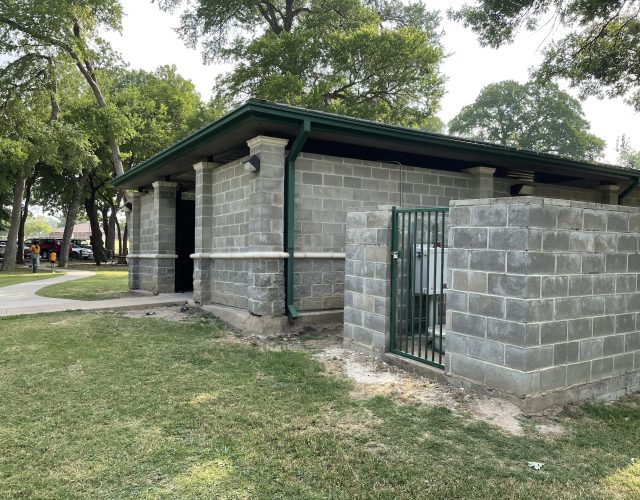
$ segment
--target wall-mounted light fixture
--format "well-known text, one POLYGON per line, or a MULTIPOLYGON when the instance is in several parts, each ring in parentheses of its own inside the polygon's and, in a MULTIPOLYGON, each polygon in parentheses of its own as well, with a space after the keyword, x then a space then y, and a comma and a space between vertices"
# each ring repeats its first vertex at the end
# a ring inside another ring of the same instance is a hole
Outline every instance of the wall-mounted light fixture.
POLYGON ((260 169, 260 158, 256 155, 251 155, 248 160, 243 163, 244 169, 247 172, 258 172, 260 169))

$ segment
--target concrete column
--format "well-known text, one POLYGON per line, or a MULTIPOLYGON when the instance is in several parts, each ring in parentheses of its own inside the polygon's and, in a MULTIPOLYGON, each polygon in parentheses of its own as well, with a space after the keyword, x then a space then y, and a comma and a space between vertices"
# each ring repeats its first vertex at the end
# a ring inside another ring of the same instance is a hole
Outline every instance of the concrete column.
POLYGON ((613 184, 608 185, 604 185, 599 187, 600 192, 602 197, 601 199, 602 203, 616 205, 618 205, 618 197, 620 189, 620 186, 613 184))
MULTIPOLYGON (((195 254, 212 252, 213 232, 213 189, 214 171, 221 164, 209 162, 201 162, 193 166, 196 173, 195 228, 195 254)), ((196 258, 194 262, 194 301, 201 304, 211 304, 211 260, 196 258)))
POLYGON ((344 312, 344 347, 367 351, 379 357, 389 350, 390 338, 390 301, 391 293, 390 270, 391 266, 390 243, 391 209, 347 213, 344 312))
MULTIPOLYGON (((285 148, 289 140, 262 136, 247 141, 251 156, 256 155, 260 160, 260 170, 252 174, 250 198, 249 221, 249 246, 251 251, 282 251, 284 247, 284 190, 285 148)), ((284 264, 283 259, 262 259, 252 261, 248 284, 248 311, 256 315, 285 315, 284 264)))
POLYGON ((157 293, 171 293, 175 291, 175 258, 176 192, 178 184, 174 182, 162 181, 157 181, 152 184, 154 189, 153 196, 153 205, 152 222, 154 233, 154 250, 157 255, 153 263, 152 292, 157 293))
POLYGON ((494 186, 493 177, 496 169, 488 167, 479 166, 471 168, 465 169, 464 172, 470 175, 472 179, 470 186, 473 190, 473 198, 479 199, 480 198, 493 198, 494 194, 494 186))
MULTIPOLYGON (((140 229, 141 213, 141 208, 140 203, 141 193, 137 192, 130 192, 129 196, 132 206, 128 224, 128 235, 129 239, 128 246, 130 254, 135 255, 140 254, 141 242, 141 233, 140 229)), ((129 272, 128 276, 129 280, 129 289, 135 290, 140 288, 140 266, 139 259, 131 256, 128 260, 129 272)))

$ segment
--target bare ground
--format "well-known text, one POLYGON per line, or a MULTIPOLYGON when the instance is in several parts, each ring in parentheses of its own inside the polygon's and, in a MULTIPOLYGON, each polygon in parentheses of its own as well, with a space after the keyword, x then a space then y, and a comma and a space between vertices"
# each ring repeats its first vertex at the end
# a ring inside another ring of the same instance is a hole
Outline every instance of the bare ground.
MULTIPOLYGON (((521 435, 532 430, 545 437, 552 438, 565 434, 566 430, 559 415, 561 408, 527 416, 514 404, 504 399, 480 395, 468 389, 452 387, 406 371, 363 354, 342 347, 342 332, 341 325, 312 328, 308 327, 297 333, 285 333, 273 336, 246 335, 224 326, 231 333, 225 340, 244 344, 248 343, 268 349, 302 350, 311 353, 313 357, 325 365, 327 373, 348 378, 354 382, 353 397, 365 399, 376 396, 388 397, 399 403, 445 407, 459 415, 485 422, 513 435, 521 435)), ((196 308, 187 308, 179 306, 162 306, 141 310, 130 310, 119 314, 134 318, 151 317, 174 321, 205 321, 220 324, 214 317, 196 308)))

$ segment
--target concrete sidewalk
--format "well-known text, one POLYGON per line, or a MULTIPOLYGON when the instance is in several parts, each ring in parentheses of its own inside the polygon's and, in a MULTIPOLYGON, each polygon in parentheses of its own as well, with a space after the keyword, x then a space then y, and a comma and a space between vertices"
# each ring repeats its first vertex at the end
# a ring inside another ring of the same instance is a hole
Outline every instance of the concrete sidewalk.
POLYGON ((117 299, 94 301, 86 301, 43 297, 36 295, 37 291, 49 285, 86 278, 95 275, 95 272, 81 271, 67 271, 53 276, 52 278, 18 284, 4 287, 0 287, 0 316, 7 316, 73 310, 94 310, 152 306, 159 305, 183 304, 192 299, 192 293, 178 293, 151 295, 141 293, 136 296, 117 299))

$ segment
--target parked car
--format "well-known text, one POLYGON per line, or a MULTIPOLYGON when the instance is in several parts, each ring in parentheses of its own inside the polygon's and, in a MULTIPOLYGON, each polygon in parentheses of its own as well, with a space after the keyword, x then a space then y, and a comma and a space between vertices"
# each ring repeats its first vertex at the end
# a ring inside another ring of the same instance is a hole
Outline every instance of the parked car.
POLYGON ((75 244, 71 245, 71 249, 70 254, 71 258, 83 259, 87 260, 93 258, 93 253, 92 249, 84 246, 80 246, 75 244))
POLYGON ((40 252, 40 256, 45 259, 48 258, 51 251, 55 251, 59 256, 61 247, 57 240, 53 238, 35 238, 33 239, 25 240, 25 245, 30 246, 35 239, 39 240, 40 252))

